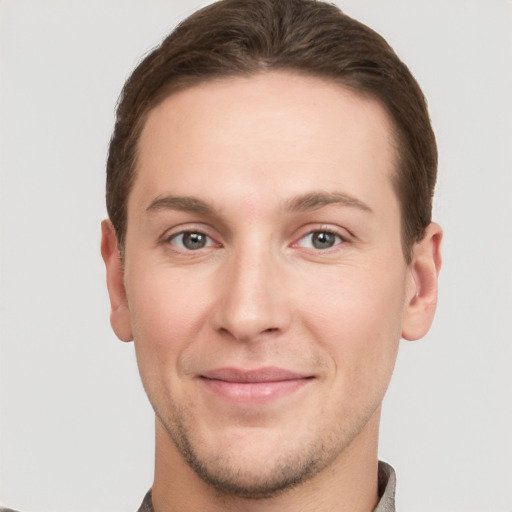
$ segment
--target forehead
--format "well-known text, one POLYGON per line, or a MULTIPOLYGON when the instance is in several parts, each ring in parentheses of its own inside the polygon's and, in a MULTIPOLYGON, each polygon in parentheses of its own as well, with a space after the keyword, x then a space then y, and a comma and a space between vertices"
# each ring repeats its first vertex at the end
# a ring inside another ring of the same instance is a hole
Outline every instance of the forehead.
POLYGON ((288 72, 269 72, 251 76, 218 79, 199 84, 171 95, 149 112, 139 140, 134 196, 154 196, 162 193, 191 194, 188 189, 195 179, 209 182, 210 191, 225 194, 242 180, 253 189, 252 196, 281 193, 290 195, 308 192, 307 188, 328 189, 343 187, 355 195, 368 193, 368 187, 389 186, 395 167, 395 152, 392 126, 386 111, 376 100, 366 97, 330 80, 288 72))

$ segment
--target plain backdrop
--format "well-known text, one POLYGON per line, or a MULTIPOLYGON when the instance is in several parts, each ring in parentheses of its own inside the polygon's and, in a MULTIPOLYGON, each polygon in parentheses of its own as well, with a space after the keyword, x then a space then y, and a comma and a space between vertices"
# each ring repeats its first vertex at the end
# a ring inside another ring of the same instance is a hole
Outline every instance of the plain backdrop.
MULTIPOLYGON (((117 97, 124 81, 137 62, 182 18, 206 2, 142 0, 0 0, 0 199, 1 203, 0 416, 0 503, 27 512, 134 512, 151 483, 153 468, 153 415, 140 384, 132 344, 123 344, 111 333, 103 264, 99 252, 100 222, 104 215, 104 166, 117 97)), ((395 374, 384 405, 379 456, 394 465, 398 476, 398 512, 510 512, 512 508, 512 291, 512 154, 512 3, 506 0, 372 0, 341 0, 337 3, 347 12, 380 32, 409 66, 426 92, 440 151, 439 181, 434 216, 445 228, 444 261, 437 318, 429 335, 422 342, 402 342, 395 374)))

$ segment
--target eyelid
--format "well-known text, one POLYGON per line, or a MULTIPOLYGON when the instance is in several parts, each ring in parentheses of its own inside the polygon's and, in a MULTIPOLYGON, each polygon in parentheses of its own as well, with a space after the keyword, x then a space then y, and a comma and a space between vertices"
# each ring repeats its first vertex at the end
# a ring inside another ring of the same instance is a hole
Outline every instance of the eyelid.
POLYGON ((181 224, 165 231, 159 239, 159 243, 166 245, 171 245, 176 251, 189 252, 199 252, 203 249, 208 249, 212 247, 222 247, 221 243, 217 241, 217 237, 213 236, 210 229, 207 226, 194 224, 181 224), (172 240, 187 233, 197 233, 203 235, 208 238, 209 242, 205 247, 195 250, 177 247, 176 245, 172 244, 172 240))
POLYGON ((295 242, 291 245, 294 247, 301 247, 300 243, 303 239, 316 233, 329 233, 339 237, 340 241, 336 243, 332 248, 321 249, 302 247, 305 249, 310 249, 316 252, 328 252, 345 243, 350 241, 352 236, 350 232, 347 230, 336 226, 323 224, 319 224, 317 225, 309 225, 301 229, 299 236, 295 237, 295 242))
POLYGON ((191 251, 192 252, 196 252, 203 249, 210 247, 214 245, 212 238, 206 234, 198 231, 184 231, 171 235, 168 239, 168 243, 177 246, 173 243, 181 237, 183 237, 188 234, 195 234, 203 236, 207 239, 205 245, 196 249, 191 249, 184 246, 183 239, 179 247, 180 250, 187 252, 191 251))

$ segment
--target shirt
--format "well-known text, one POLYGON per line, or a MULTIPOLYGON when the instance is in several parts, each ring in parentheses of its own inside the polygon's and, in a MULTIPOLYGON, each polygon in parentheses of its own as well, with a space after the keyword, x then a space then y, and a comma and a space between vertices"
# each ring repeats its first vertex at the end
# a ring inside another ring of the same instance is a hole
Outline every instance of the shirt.
MULTIPOLYGON (((380 498, 379 502, 373 512, 395 512, 395 495, 396 477, 393 468, 389 465, 379 460, 378 473, 378 489, 380 498)), ((146 495, 138 511, 139 512, 154 512, 151 497, 151 489, 146 495)))

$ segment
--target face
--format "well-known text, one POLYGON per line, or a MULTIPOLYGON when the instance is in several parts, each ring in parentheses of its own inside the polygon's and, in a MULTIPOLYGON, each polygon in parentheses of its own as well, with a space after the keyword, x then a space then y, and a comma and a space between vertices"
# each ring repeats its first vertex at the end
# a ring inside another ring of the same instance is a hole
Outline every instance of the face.
POLYGON ((380 404, 391 376, 399 340, 418 284, 413 266, 405 264, 401 245, 399 204, 390 181, 396 165, 390 121, 380 104, 333 83, 293 74, 275 72, 256 76, 212 81, 174 94, 150 112, 139 141, 136 179, 129 199, 125 258, 121 284, 110 285, 113 327, 122 339, 134 338, 141 378, 158 417, 159 443, 169 443, 203 480, 222 490, 248 497, 266 496, 316 476, 342 463, 348 452, 375 440, 380 404))

